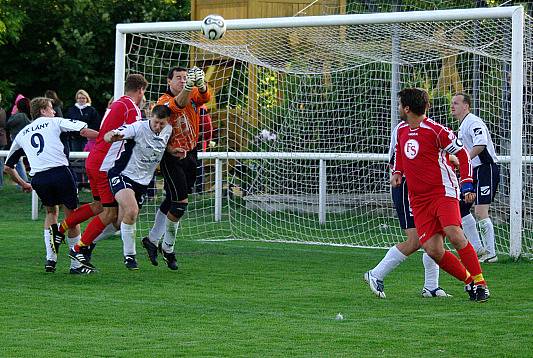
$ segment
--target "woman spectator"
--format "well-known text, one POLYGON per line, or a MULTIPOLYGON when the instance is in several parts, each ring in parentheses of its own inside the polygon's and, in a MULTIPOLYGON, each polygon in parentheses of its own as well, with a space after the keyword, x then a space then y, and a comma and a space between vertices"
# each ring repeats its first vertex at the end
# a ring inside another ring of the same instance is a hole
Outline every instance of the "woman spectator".
MULTIPOLYGON (((4 108, 0 107, 0 150, 5 150, 9 149, 7 146, 6 121, 6 112, 4 108)), ((0 156, 0 190, 3 186, 3 176, 4 162, 4 158, 0 156)), ((1 93, 0 95, 0 103, 2 98, 1 93)))
MULTIPOLYGON (((100 122, 99 116, 95 108, 91 104, 91 99, 88 93, 85 90, 81 89, 76 92, 76 101, 75 105, 69 108, 67 112, 66 118, 82 121, 88 124, 88 128, 96 130, 99 130, 100 122)), ((86 139, 78 134, 76 133, 71 135, 70 140, 70 151, 79 152, 83 151, 86 143, 86 139)))
POLYGON ((18 113, 17 103, 18 103, 20 99, 25 98, 22 94, 18 94, 16 97, 14 104, 10 113, 10 115, 14 115, 14 114, 18 113))
POLYGON ((55 117, 63 117, 63 113, 62 110, 63 104, 61 100, 59 98, 57 94, 54 90, 46 90, 44 96, 46 98, 48 98, 52 100, 53 109, 55 112, 55 117))
MULTIPOLYGON (((6 127, 10 134, 11 140, 13 140, 20 131, 27 125, 31 123, 30 116, 31 118, 30 109, 30 103, 29 99, 24 97, 20 98, 17 97, 15 114, 11 115, 7 122, 6 127)), ((21 159, 16 165, 16 169, 19 175, 24 181, 28 181, 26 173, 25 167, 21 159)))

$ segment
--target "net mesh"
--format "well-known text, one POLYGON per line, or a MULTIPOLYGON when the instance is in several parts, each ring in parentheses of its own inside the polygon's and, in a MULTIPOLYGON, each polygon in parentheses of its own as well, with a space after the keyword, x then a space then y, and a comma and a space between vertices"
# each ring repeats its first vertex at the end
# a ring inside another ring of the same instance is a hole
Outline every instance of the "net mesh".
MULTIPOLYGON (((270 29, 229 30, 221 41, 208 41, 198 32, 140 33, 129 35, 126 61, 128 73, 143 73, 151 85, 145 94, 152 105, 165 89, 167 72, 174 65, 203 67, 214 97, 208 105, 213 122, 215 147, 211 148, 200 140, 199 151, 223 152, 340 153, 373 153, 373 160, 326 160, 326 222, 319 223, 319 160, 266 159, 230 160, 223 162, 223 206, 221 222, 214 223, 214 159, 205 159, 199 168, 197 181, 189 198, 189 210, 178 234, 203 239, 249 239, 380 247, 388 247, 397 242, 402 234, 396 219, 389 192, 387 156, 391 129, 396 122, 391 104, 396 93, 391 93, 393 76, 397 75, 399 88, 416 86, 427 89, 431 96, 430 117, 456 130, 459 124, 450 115, 449 104, 454 92, 465 91, 473 96, 473 112, 485 120, 492 134, 497 154, 510 155, 510 91, 511 23, 509 19, 459 21, 270 29)), ((526 16, 525 76, 523 149, 528 162, 523 164, 524 181, 523 228, 522 252, 531 254, 533 250, 533 202, 528 196, 533 190, 533 92, 532 18, 526 16)), ((495 227, 498 253, 509 252, 509 163, 502 162, 502 180, 491 213, 495 227)), ((158 179, 153 199, 144 207, 140 226, 143 236, 150 227, 162 194, 161 183, 158 179)))

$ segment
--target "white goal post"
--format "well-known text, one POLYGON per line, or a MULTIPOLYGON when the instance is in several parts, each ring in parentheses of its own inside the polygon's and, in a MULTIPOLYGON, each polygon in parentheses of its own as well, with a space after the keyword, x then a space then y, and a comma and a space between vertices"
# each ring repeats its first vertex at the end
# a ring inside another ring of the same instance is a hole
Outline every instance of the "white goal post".
MULTIPOLYGON (((152 104, 165 89, 167 71, 174 66, 197 66, 204 69, 215 99, 209 105, 215 128, 216 147, 199 154, 204 170, 199 176, 201 184, 190 197, 189 211, 177 235, 206 239, 240 239, 373 247, 389 247, 400 240, 402 233, 397 224, 389 193, 387 155, 391 127, 397 122, 397 93, 401 87, 414 86, 426 88, 432 97, 430 116, 456 130, 458 125, 449 115, 449 99, 457 90, 472 94, 474 112, 484 119, 493 133, 502 168, 502 181, 492 209, 497 239, 497 251, 514 257, 533 254, 533 205, 528 195, 532 190, 533 77, 524 67, 533 68, 531 42, 530 38, 532 22, 520 6, 495 8, 259 19, 227 20, 227 33, 222 40, 208 41, 200 33, 200 21, 127 24, 117 24, 115 62, 115 99, 122 95, 125 76, 129 73, 143 73, 150 83, 146 96, 152 104)), ((155 198, 144 206, 141 232, 150 226, 161 195, 160 186, 155 198)))

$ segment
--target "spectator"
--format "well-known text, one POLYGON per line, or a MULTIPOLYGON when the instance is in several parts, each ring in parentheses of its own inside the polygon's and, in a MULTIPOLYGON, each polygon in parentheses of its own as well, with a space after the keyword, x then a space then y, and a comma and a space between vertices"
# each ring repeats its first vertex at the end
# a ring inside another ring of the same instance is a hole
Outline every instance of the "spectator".
MULTIPOLYGON (((82 121, 88 124, 88 129, 99 130, 100 124, 100 119, 96 110, 91 104, 91 99, 88 93, 85 90, 81 89, 76 92, 76 101, 75 105, 69 108, 67 112, 66 118, 82 121)), ((70 137, 70 150, 76 152, 82 152, 87 142, 85 138, 76 133, 72 133, 70 137)))
MULTIPOLYGON (((16 109, 15 114, 11 115, 7 122, 6 127, 10 134, 11 141, 13 141, 17 134, 27 125, 31 123, 30 118, 31 117, 30 110, 30 102, 28 98, 23 97, 21 98, 17 97, 16 104, 16 109)), ((16 164, 16 170, 19 175, 23 180, 27 182, 28 180, 25 168, 22 159, 16 164)))
MULTIPOLYGON (((17 105, 20 99, 25 98, 22 94, 18 94, 16 98, 10 114, 11 115, 13 115, 19 112, 18 111, 17 105)), ((28 117, 30 117, 29 114, 28 117)))
POLYGON ((54 90, 46 90, 45 93, 44 97, 47 98, 51 99, 52 101, 53 108, 55 112, 55 117, 63 117, 63 113, 62 110, 63 104, 61 100, 59 98, 57 94, 54 90))
MULTIPOLYGON (((0 107, 0 150, 5 150, 7 146, 6 120, 6 112, 4 108, 0 107)), ((4 158, 0 156, 0 190, 3 186, 3 176, 4 158)), ((0 93, 0 103, 2 98, 0 93)))

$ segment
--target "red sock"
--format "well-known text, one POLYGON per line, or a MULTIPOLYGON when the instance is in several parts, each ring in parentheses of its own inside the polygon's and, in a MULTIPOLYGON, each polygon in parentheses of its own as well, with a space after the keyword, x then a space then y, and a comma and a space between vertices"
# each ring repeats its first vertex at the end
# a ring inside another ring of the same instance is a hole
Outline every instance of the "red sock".
POLYGON ((66 233, 67 229, 83 222, 94 216, 94 214, 90 205, 91 204, 84 204, 78 208, 71 212, 71 214, 60 224, 59 231, 62 233, 66 233))
POLYGON ((456 256, 450 252, 451 251, 446 250, 442 258, 438 263, 439 267, 454 277, 461 281, 465 282, 466 285, 473 280, 469 274, 466 269, 456 256))
POLYGON ((462 249, 458 250, 457 251, 462 262, 465 267, 470 273, 474 279, 474 283, 479 284, 486 284, 482 274, 482 272, 478 257, 472 245, 468 242, 466 246, 462 249))
MULTIPOLYGON (((101 220, 99 216, 95 216, 89 223, 84 231, 80 241, 83 246, 88 246, 92 244, 92 243, 104 229, 106 227, 101 220)), ((75 251, 79 251, 79 242, 75 247, 75 251)))

